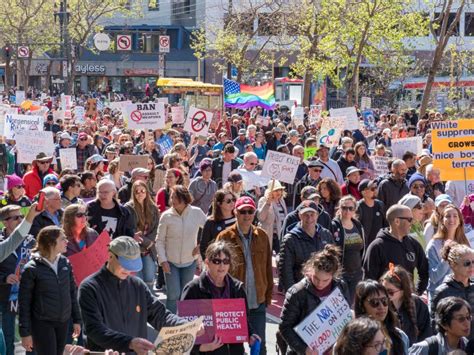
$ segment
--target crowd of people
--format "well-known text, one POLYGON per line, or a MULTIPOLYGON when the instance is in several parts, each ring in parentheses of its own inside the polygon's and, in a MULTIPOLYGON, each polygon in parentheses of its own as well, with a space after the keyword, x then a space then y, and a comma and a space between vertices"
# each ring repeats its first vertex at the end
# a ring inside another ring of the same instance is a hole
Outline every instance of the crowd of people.
MULTIPOLYGON (((439 169, 432 163, 430 122, 449 119, 435 111, 419 118, 414 110, 400 114, 374 110, 375 125, 358 127, 342 131, 339 143, 332 146, 318 139, 321 121, 306 108, 303 123, 296 125, 289 110, 278 106, 270 112, 258 108, 226 113, 212 124, 208 136, 191 135, 169 115, 166 129, 143 131, 128 129, 122 113, 106 105, 82 123, 75 121, 74 106, 85 105, 85 97, 76 97, 69 118, 54 119, 61 110, 59 98, 46 98, 42 104, 47 107, 44 130, 54 133, 56 148, 54 156, 42 152, 29 164, 18 164, 15 140, 5 140, 5 190, 1 199, 0 220, 4 226, 0 243, 0 308, 4 341, 2 354, 14 355, 16 317, 22 344, 28 354, 55 355, 91 350, 144 354, 155 347, 147 337, 147 323, 156 329, 186 323, 177 313, 179 300, 245 298, 250 348, 260 343, 260 354, 315 354, 294 329, 338 287, 353 311, 353 319, 346 325, 332 350, 333 354, 446 354, 455 350, 470 351, 474 330, 471 313, 474 302, 474 229, 474 181, 441 181, 439 169), (105 231, 110 237, 107 262, 102 268, 77 285, 69 258, 91 247, 105 231), (261 171, 268 152, 273 150, 300 158, 293 184, 263 177, 261 171), (275 350, 266 346, 266 310, 277 292, 285 296, 275 350), (424 149, 397 157, 391 153, 392 139, 416 136, 422 136, 424 149), (147 156, 147 165, 123 172, 120 167, 121 155, 147 156), (76 148, 77 169, 61 168, 60 149, 76 148), (370 156, 388 156, 387 174, 378 174, 370 156), (166 294, 165 305, 156 298, 158 290, 166 294), (317 147, 315 155, 307 156, 307 149, 317 147), (37 201, 39 194, 44 194, 44 204, 37 201), (265 126, 260 117, 270 117, 265 126)), ((217 336, 209 343, 194 346, 192 354, 244 354, 243 344, 226 344, 217 336)))

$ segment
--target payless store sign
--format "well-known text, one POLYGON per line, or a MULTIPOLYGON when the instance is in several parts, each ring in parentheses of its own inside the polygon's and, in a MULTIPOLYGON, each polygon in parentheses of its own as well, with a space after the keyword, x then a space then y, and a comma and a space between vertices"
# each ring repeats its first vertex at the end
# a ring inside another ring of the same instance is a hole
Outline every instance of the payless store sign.
POLYGON ((101 65, 83 64, 77 64, 75 67, 75 72, 79 74, 104 74, 106 73, 106 69, 105 65, 101 65))
POLYGON ((474 179, 474 120, 462 119, 464 120, 436 122, 432 122, 432 146, 434 165, 441 170, 441 180, 470 180, 474 179))

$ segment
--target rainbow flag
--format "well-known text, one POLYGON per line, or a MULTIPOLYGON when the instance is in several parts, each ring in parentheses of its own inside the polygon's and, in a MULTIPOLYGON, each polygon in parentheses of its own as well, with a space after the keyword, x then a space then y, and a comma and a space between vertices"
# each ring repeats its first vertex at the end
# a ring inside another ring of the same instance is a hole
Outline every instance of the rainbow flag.
POLYGON ((232 80, 224 79, 224 99, 225 107, 240 108, 248 108, 258 106, 263 107, 261 108, 272 110, 275 106, 274 88, 272 83, 267 83, 261 86, 252 86, 241 84, 232 80))

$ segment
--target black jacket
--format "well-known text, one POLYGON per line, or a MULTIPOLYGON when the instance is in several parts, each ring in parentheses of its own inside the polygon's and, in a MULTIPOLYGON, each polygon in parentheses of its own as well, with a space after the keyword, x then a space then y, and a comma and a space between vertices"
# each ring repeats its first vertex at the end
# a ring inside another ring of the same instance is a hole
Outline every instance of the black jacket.
MULTIPOLYGON (((340 247, 342 252, 341 259, 341 265, 343 265, 345 245, 345 240, 346 236, 345 234, 345 230, 340 219, 337 217, 332 220, 334 243, 340 247)), ((355 219, 351 219, 353 223, 361 235, 364 241, 365 246, 365 236, 363 228, 360 222, 355 219)), ((355 272, 360 270, 344 270, 344 272, 355 272)), ((365 248, 361 252, 361 260, 363 260, 363 256, 365 248)))
MULTIPOLYGON (((214 180, 217 184, 219 189, 228 181, 222 181, 222 173, 224 162, 222 158, 217 158, 212 160, 212 180, 214 180)), ((231 164, 231 171, 232 171, 238 168, 240 164, 239 163, 236 159, 232 159, 231 164)))
MULTIPOLYGON (((211 287, 209 280, 206 276, 206 272, 202 272, 198 278, 195 278, 184 287, 180 300, 206 299, 213 299, 210 289, 211 287)), ((226 344, 212 352, 199 352, 199 345, 194 346, 191 354, 236 355, 244 354, 244 349, 243 344, 226 344)), ((245 289, 244 288, 243 283, 228 275, 230 282, 230 298, 236 298, 234 299, 242 298, 246 299, 245 289)), ((248 321, 249 336, 254 333, 251 331, 249 322, 248 321)), ((247 315, 247 321, 248 319, 248 308, 246 309, 247 315)))
POLYGON ((430 315, 428 307, 421 298, 413 294, 412 298, 415 304, 415 314, 416 324, 418 332, 415 331, 415 328, 409 316, 408 312, 406 308, 402 306, 397 312, 401 327, 400 328, 406 333, 409 338, 409 346, 422 341, 433 334, 430 321, 430 315))
MULTIPOLYGON (((281 314, 281 322, 279 326, 279 330, 286 343, 288 344, 287 355, 305 354, 307 348, 306 344, 296 332, 294 328, 319 306, 322 301, 315 293, 315 288, 309 279, 306 277, 289 289, 286 295, 281 314)), ((347 302, 349 298, 347 286, 342 280, 333 280, 332 289, 339 287, 347 302)))
POLYGON ((357 167, 357 165, 355 161, 350 162, 345 159, 344 156, 341 155, 337 160, 337 164, 338 164, 341 170, 344 179, 346 179, 346 172, 347 168, 353 166, 353 167, 357 167))
MULTIPOLYGON (((46 212, 47 211, 43 211, 41 214, 37 215, 34 219, 30 230, 30 234, 34 236, 36 238, 41 229, 47 226, 54 226, 55 224, 53 221, 46 212)), ((61 222, 63 213, 62 209, 58 210, 59 215, 58 218, 59 222, 61 222)))
POLYGON ((267 141, 267 151, 269 150, 276 151, 279 145, 285 145, 286 143, 286 136, 282 134, 279 144, 278 144, 276 139, 274 135, 272 135, 267 141))
POLYGON ((205 223, 203 227, 199 232, 199 238, 200 252, 203 260, 205 260, 205 255, 207 248, 215 239, 219 233, 225 229, 225 220, 219 221, 215 221, 209 217, 205 223))
POLYGON ((121 204, 123 205, 129 201, 131 197, 132 191, 132 187, 133 181, 132 183, 131 178, 126 184, 119 189, 118 194, 118 198, 121 204))
POLYGON ((72 267, 67 258, 61 255, 58 262, 58 274, 37 254, 33 254, 32 258, 26 265, 23 272, 20 283, 19 300, 19 321, 20 337, 31 336, 32 319, 38 320, 60 322, 68 322, 72 316, 73 323, 77 324, 81 322, 81 318, 77 301, 77 289, 73 275, 72 267))
POLYGON ((395 180, 391 174, 387 179, 382 180, 378 186, 377 198, 383 202, 387 210, 393 205, 397 203, 404 195, 410 192, 409 188, 407 186, 407 182, 405 179, 401 180, 395 180))
POLYGON ((279 280, 282 285, 284 290, 288 290, 293 285, 303 278, 302 269, 303 264, 308 260, 312 253, 322 250, 326 244, 333 244, 334 240, 331 232, 317 224, 316 236, 309 236, 301 227, 298 223, 283 239, 280 249, 278 265, 279 280))
POLYGON ((407 271, 413 275, 415 267, 418 271, 419 279, 416 288, 416 292, 419 296, 425 291, 428 284, 429 273, 428 272, 428 261, 423 248, 417 240, 410 236, 405 236, 401 242, 391 235, 388 229, 382 229, 378 234, 376 239, 370 245, 366 252, 363 265, 364 271, 364 279, 369 279, 378 280, 388 268, 390 262, 404 267, 407 271))
POLYGON ((84 322, 84 330, 87 337, 87 349, 94 351, 103 351, 107 349, 112 349, 116 351, 132 354, 129 348, 130 341, 136 337, 147 339, 147 322, 158 331, 164 326, 173 326, 182 324, 186 321, 171 313, 157 298, 153 296, 144 282, 137 277, 131 276, 124 280, 120 280, 109 271, 105 265, 100 270, 87 278, 81 284, 79 290, 79 303, 84 322))
MULTIPOLYGON (((119 216, 117 223, 116 229, 113 235, 111 236, 113 239, 120 236, 126 236, 133 237, 135 232, 133 228, 134 224, 133 219, 128 210, 117 202, 116 201, 115 209, 117 209, 119 216)), ((103 222, 101 217, 100 210, 100 202, 97 200, 93 200, 87 204, 87 210, 88 222, 91 227, 96 230, 99 235, 104 229, 106 225, 106 222, 103 222)))
MULTIPOLYGON (((431 301, 430 309, 435 310, 440 300, 449 297, 459 297, 465 300, 470 304, 471 308, 474 307, 474 281, 470 280, 469 282, 469 286, 466 287, 461 283, 455 280, 452 274, 447 276, 441 285, 436 288, 434 296, 431 301)), ((472 339, 474 336, 474 317, 471 321, 471 329, 469 339, 472 339)), ((434 317, 435 313, 433 310, 431 313, 432 325, 433 329, 435 329, 435 322, 434 317)))
POLYGON ((356 212, 357 218, 360 222, 364 228, 365 240, 365 251, 370 244, 376 237, 379 231, 383 228, 388 227, 388 224, 385 217, 385 208, 383 202, 379 200, 375 199, 373 207, 368 207, 363 199, 357 202, 356 212))

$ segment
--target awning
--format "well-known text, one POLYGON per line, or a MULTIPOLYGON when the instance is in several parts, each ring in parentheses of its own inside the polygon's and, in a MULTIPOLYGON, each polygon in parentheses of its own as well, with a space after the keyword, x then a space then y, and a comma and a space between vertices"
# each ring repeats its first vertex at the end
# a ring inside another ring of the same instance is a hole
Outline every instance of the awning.
POLYGON ((156 86, 162 89, 163 93, 179 93, 188 92, 199 91, 206 94, 213 95, 222 93, 222 85, 211 84, 202 82, 194 81, 192 79, 178 78, 158 78, 156 86))

